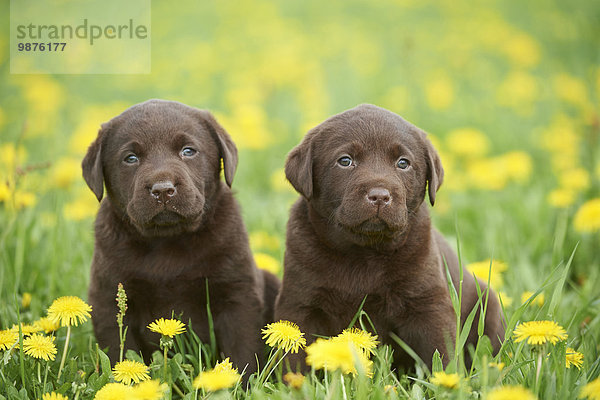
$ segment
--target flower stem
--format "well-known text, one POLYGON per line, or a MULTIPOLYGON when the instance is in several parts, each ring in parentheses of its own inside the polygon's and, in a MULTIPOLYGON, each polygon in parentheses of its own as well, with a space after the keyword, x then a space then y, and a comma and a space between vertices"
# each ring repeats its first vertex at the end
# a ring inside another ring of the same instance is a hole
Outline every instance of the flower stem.
POLYGON ((57 378, 58 379, 60 378, 65 361, 69 343, 70 337, 71 327, 69 324, 67 327, 67 332, 66 339, 63 352, 61 361, 57 378))
POLYGON ((541 370, 541 368, 543 360, 542 358, 543 354, 543 349, 539 349, 537 364, 536 375, 536 382, 535 386, 536 390, 536 395, 539 391, 539 378, 541 370))
POLYGON ((163 379, 164 382, 167 382, 167 352, 168 350, 166 346, 163 347, 164 354, 163 358, 164 360, 163 379))

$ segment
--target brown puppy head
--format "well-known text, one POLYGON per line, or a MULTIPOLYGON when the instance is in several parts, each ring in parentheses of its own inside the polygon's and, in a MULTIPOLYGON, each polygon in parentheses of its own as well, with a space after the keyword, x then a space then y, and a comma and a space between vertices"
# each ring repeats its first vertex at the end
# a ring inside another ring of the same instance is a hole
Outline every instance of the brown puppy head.
POLYGON ((218 192, 220 185, 221 159, 223 163, 226 183, 231 186, 237 163, 237 149, 229 136, 209 112, 193 108, 173 101, 150 100, 132 107, 103 125, 83 161, 82 166, 84 179, 100 201, 103 196, 104 184, 112 206, 144 236, 169 236, 196 230, 202 225, 203 217, 211 206, 212 197, 218 192))
POLYGON ((298 192, 306 198, 317 213, 346 240, 362 246, 397 240, 407 229, 410 222, 410 215, 415 213, 422 203, 429 184, 429 199, 432 206, 443 179, 443 171, 439 157, 423 131, 391 112, 372 105, 361 105, 328 119, 310 131, 299 145, 292 150, 288 156, 285 169, 287 178, 298 192))

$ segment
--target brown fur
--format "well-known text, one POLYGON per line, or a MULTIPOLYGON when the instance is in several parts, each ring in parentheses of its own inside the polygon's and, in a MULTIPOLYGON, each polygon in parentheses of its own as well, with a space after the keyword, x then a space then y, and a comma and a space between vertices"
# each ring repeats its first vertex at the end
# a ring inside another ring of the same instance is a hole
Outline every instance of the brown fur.
POLYGON ((147 359, 159 342, 160 335, 147 329, 147 325, 160 317, 171 318, 172 312, 186 324, 190 319, 194 330, 203 342, 209 342, 209 329, 207 317, 206 286, 208 280, 210 305, 218 347, 241 369, 248 366, 246 377, 256 369, 255 354, 261 355, 263 347, 260 338, 260 328, 273 319, 273 302, 280 284, 277 278, 256 268, 248 243, 247 234, 236 202, 230 189, 237 164, 237 149, 229 136, 210 113, 170 101, 151 100, 132 107, 102 126, 97 139, 90 147, 82 165, 84 179, 100 201, 103 197, 103 183, 106 187, 107 197, 102 200, 95 227, 96 237, 89 292, 95 334, 101 347, 108 347, 111 361, 117 360, 119 339, 115 316, 117 312, 115 297, 117 283, 122 282, 129 299, 125 322, 128 327, 126 348, 142 352, 147 359), (139 161, 129 164, 124 161, 131 154, 137 155, 139 161), (191 147, 197 153, 185 155, 182 150, 191 147), (220 180, 222 159, 226 184, 220 180), (171 186, 172 194, 164 191, 171 186))
MULTIPOLYGON (((459 269, 457 257, 438 231, 432 228, 427 205, 424 200, 429 185, 429 202, 434 205, 436 193, 443 181, 443 169, 439 158, 424 132, 391 112, 371 105, 362 105, 330 118, 310 131, 299 145, 290 152, 286 165, 287 178, 302 196, 293 206, 288 224, 283 284, 276 303, 275 318, 296 322, 311 342, 315 335, 334 336, 347 327, 365 297, 364 309, 372 320, 382 343, 395 344, 389 333, 394 333, 409 345, 430 368, 435 349, 440 351, 444 363, 448 363, 451 354, 445 343, 454 343, 456 332, 455 316, 449 294, 443 259, 447 262, 454 284, 458 289, 459 269), (346 167, 337 163, 343 156, 351 156, 353 164, 346 167), (411 164, 407 169, 400 169, 396 163, 403 157, 411 164)), ((491 291, 485 323, 485 331, 497 352, 504 336, 500 308, 496 295, 491 291)), ((462 323, 467 317, 478 299, 474 278, 465 271, 463 289, 462 323)), ((415 362, 396 345, 395 363, 408 368, 415 362)), ((467 343, 474 344, 477 338, 477 317, 467 343)), ((484 291, 486 286, 481 280, 479 284, 484 291)))

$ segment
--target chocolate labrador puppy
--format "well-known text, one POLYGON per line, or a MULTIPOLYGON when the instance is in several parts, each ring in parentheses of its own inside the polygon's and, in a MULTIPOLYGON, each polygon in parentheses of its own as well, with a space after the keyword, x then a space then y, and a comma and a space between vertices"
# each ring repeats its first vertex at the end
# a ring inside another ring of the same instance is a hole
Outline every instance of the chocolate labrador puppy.
POLYGON ((122 282, 128 297, 128 309, 124 320, 128 328, 126 348, 141 352, 148 358, 161 337, 147 329, 148 324, 160 317, 170 318, 173 314, 184 322, 191 321, 194 330, 204 343, 210 340, 207 307, 208 295, 218 347, 241 369, 247 367, 247 376, 257 368, 255 354, 261 354, 263 347, 260 337, 260 327, 272 320, 273 307, 279 284, 277 277, 256 268, 238 206, 230 190, 237 164, 237 149, 230 137, 209 112, 193 108, 173 101, 151 100, 132 107, 103 125, 82 163, 84 179, 101 203, 95 226, 95 247, 91 271, 89 294, 95 333, 100 346, 109 348, 109 356, 113 362, 118 359, 119 337, 115 316, 117 312, 115 297, 117 283, 122 282), (220 178, 222 161, 225 183, 220 178), (103 199, 104 185, 108 196, 103 199))
MULTIPOLYGON (((451 352, 445 343, 455 343, 456 321, 448 287, 444 263, 448 266, 455 288, 459 288, 459 266, 457 257, 439 232, 432 227, 425 198, 426 192, 432 206, 443 179, 443 169, 439 158, 424 132, 390 111, 371 105, 361 105, 330 118, 310 131, 299 145, 290 152, 285 167, 286 177, 302 196, 293 206, 288 224, 283 284, 276 303, 275 318, 295 321, 310 340, 315 335, 333 336, 346 329, 366 297, 363 309, 369 315, 380 338, 384 343, 395 344, 389 334, 394 333, 411 347, 430 368, 436 348, 442 354, 443 362, 448 363, 451 352)), ((495 294, 489 294, 484 330, 496 352, 504 335, 500 307, 495 294)), ((463 285, 462 320, 463 324, 478 300, 475 279, 465 271, 463 285)), ((394 359, 398 366, 409 367, 415 362, 396 345, 394 359)), ((478 337, 476 318, 467 343, 475 343, 478 337)), ((480 286, 484 292, 487 284, 479 281, 480 286)))

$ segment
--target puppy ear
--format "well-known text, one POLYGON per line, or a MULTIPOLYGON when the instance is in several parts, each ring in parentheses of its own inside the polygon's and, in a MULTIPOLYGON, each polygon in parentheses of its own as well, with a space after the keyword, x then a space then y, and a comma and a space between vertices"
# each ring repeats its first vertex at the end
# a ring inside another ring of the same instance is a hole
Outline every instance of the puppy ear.
POLYGON ((89 147, 87 153, 82 162, 82 171, 83 177, 89 187, 96 196, 99 202, 103 197, 103 186, 104 180, 102 162, 102 140, 105 134, 109 129, 108 124, 103 124, 96 139, 89 147))
POLYGON ((309 132, 302 142, 294 148, 292 150, 288 155, 285 165, 285 173, 288 180, 296 190, 306 198, 309 199, 312 197, 313 189, 313 180, 312 149, 312 142, 310 139, 311 136, 309 132))
POLYGON ((428 192, 430 204, 433 206, 435 202, 436 194, 443 182, 444 172, 440 158, 437 152, 429 140, 425 138, 426 147, 427 169, 428 192))
POLYGON ((200 110, 203 119, 209 131, 216 141, 219 148, 220 158, 223 160, 225 180, 228 186, 231 188, 238 162, 238 151, 236 146, 229 135, 222 126, 218 123, 213 115, 209 112, 205 110, 200 110))

